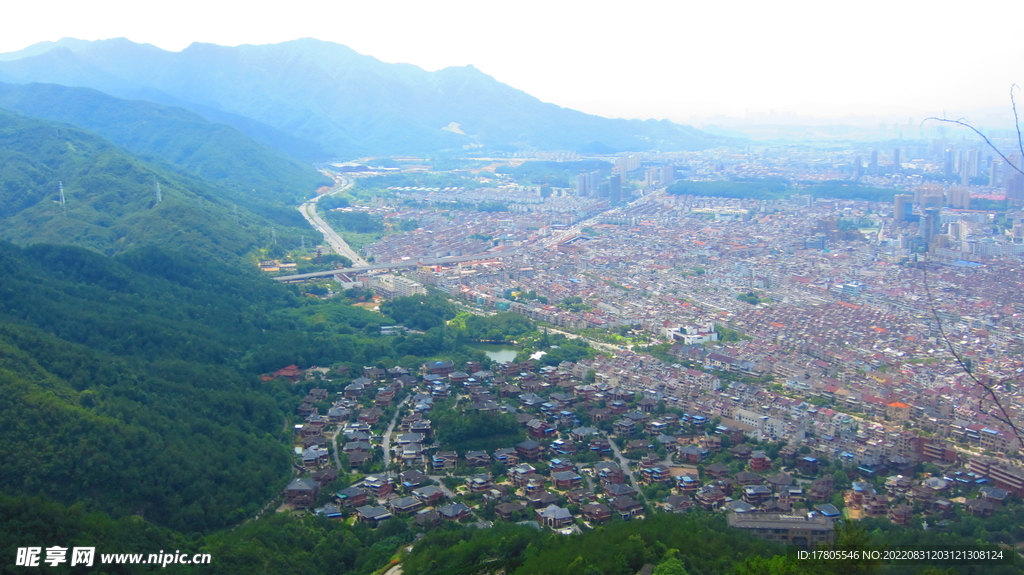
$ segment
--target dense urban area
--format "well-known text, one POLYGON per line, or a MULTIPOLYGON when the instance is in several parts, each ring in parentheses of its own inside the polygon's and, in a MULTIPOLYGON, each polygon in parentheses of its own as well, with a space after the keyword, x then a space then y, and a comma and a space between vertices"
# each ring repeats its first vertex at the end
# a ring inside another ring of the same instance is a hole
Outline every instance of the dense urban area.
MULTIPOLYGON (((327 221, 371 263, 363 268, 323 262, 328 245, 261 262, 263 270, 320 298, 362 293, 366 308, 385 307, 398 320, 397 306, 451 306, 445 320, 469 327, 488 320, 491 331, 468 331, 474 341, 503 343, 506 356, 457 363, 445 358, 420 364, 367 366, 362 371, 291 365, 263 377, 286 379, 309 390, 294 412, 296 477, 284 491, 284 507, 369 524, 400 518, 425 527, 452 520, 489 528, 497 522, 524 522, 566 533, 661 512, 683 513, 696 509, 726 512, 729 525, 774 542, 809 545, 833 541, 835 521, 874 518, 920 529, 947 529, 965 517, 994 518, 1024 497, 1019 434, 1024 343, 1024 177, 978 142, 936 140, 926 144, 895 143, 890 149, 775 148, 582 158, 574 154, 481 161, 469 166, 437 171, 418 157, 325 166, 337 187, 322 190, 327 221)), ((412 321, 378 328, 386 335, 408 339, 430 326, 412 321)))

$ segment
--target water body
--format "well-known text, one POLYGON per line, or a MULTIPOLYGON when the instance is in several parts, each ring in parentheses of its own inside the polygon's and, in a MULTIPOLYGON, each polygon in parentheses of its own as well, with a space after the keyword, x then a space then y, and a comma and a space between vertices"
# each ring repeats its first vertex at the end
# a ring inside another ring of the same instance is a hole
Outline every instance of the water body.
POLYGON ((496 362, 508 362, 513 360, 520 350, 515 346, 507 344, 471 343, 466 347, 483 351, 490 359, 496 362))

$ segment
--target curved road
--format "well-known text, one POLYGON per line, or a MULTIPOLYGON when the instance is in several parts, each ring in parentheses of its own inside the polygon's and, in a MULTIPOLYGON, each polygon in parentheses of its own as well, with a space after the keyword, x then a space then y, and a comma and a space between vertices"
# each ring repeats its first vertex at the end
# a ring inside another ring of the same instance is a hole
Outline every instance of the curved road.
POLYGON ((326 241, 336 253, 350 259, 353 266, 369 266, 369 263, 351 248, 340 235, 335 232, 317 213, 316 207, 321 198, 343 191, 355 184, 352 179, 343 177, 338 180, 338 186, 329 193, 316 196, 299 206, 298 210, 314 229, 322 233, 326 241))
POLYGON ((631 467, 625 457, 623 456, 614 440, 606 434, 605 436, 612 448, 614 456, 618 461, 621 468, 622 468, 626 475, 632 488, 637 491, 640 496, 649 504, 646 494, 641 490, 635 478, 631 467))
POLYGON ((333 448, 333 457, 335 464, 336 468, 340 471, 342 468, 339 456, 337 440, 338 435, 342 432, 342 425, 336 425, 335 431, 331 437, 333 448))
POLYGON ((385 471, 390 464, 391 455, 390 450, 391 436, 397 420, 402 411, 402 406, 409 401, 411 396, 406 396, 397 404, 395 413, 382 439, 383 455, 383 460, 385 471))

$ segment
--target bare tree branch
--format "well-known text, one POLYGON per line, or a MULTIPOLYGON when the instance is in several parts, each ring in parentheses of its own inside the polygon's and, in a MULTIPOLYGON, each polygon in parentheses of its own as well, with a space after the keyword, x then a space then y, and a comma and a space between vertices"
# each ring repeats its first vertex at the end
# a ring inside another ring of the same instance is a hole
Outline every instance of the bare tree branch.
MULTIPOLYGON (((936 322, 940 336, 943 341, 959 366, 978 387, 982 388, 998 409, 1000 415, 986 412, 980 399, 978 409, 980 413, 990 416, 1008 426, 1013 430, 1020 447, 1024 449, 1024 434, 1013 421, 995 390, 996 385, 1004 385, 1007 380, 995 385, 991 383, 984 382, 975 375, 946 333, 936 305, 932 297, 928 277, 928 267, 930 262, 926 255, 923 270, 923 282, 929 307, 936 322)), ((1024 175, 1024 171, 1012 162, 981 132, 963 119, 951 120, 943 118, 930 117, 923 119, 922 124, 929 120, 955 124, 969 129, 983 139, 987 145, 1018 173, 1024 175)), ((1020 88, 1014 83, 1010 88, 1010 99, 1015 121, 1015 125, 1022 164, 1024 164, 1024 139, 1021 132, 1019 119, 1014 96, 1014 89, 1020 88)))
POLYGON ((1018 146, 1021 153, 1022 161, 1024 161, 1024 140, 1022 140, 1022 136, 1020 128, 1020 124, 1015 101, 1014 96, 1014 88, 1020 89, 1016 84, 1012 84, 1010 88, 1010 98, 1015 120, 1015 126, 1018 138, 1018 146))
MULTIPOLYGON (((927 117, 922 122, 930 120, 955 124, 969 129, 975 133, 983 139, 989 147, 993 149, 1005 162, 1017 172, 1024 175, 1024 171, 1019 168, 1004 155, 985 135, 973 126, 962 119, 953 120, 935 117, 927 117)), ((1024 146, 1022 146, 1022 155, 1024 155, 1024 146)), ((1018 135, 1020 133, 1018 126, 1018 135)), ((1015 115, 1016 118, 1016 110, 1015 115)), ((1019 140, 1020 143, 1020 135, 1019 140)))
POLYGON ((995 405, 1001 415, 987 412, 982 409, 981 401, 979 401, 979 412, 990 416, 1011 428, 1020 446, 1024 448, 1024 433, 1013 421, 1008 411, 1003 405, 995 389, 995 385, 984 382, 976 376, 971 368, 956 349, 954 344, 946 334, 938 308, 932 297, 928 274, 929 260, 926 256, 923 268, 923 282, 929 307, 936 322, 940 337, 959 366, 975 384, 984 390, 995 405))

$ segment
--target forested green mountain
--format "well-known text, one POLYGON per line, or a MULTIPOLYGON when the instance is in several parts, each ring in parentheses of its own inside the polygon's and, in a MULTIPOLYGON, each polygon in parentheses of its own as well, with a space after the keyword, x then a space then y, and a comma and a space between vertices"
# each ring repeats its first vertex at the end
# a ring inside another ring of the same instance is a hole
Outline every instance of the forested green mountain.
POLYGON ((351 305, 340 298, 324 301, 298 297, 295 289, 258 276, 257 271, 156 248, 140 248, 112 257, 71 246, 35 245, 23 248, 0 241, 0 398, 0 492, 16 496, 42 496, 67 505, 80 504, 115 517, 134 514, 186 533, 206 532, 242 521, 278 493, 290 474, 285 419, 304 392, 289 385, 260 383, 256 375, 294 363, 304 366, 347 363, 354 372, 372 364, 413 366, 438 353, 465 362, 468 352, 438 319, 424 334, 396 337, 379 336, 379 325, 395 320, 351 305))
POLYGON ((88 88, 74 88, 52 84, 13 85, 0 83, 0 107, 33 117, 71 124, 99 135, 147 161, 170 164, 216 185, 238 203, 270 213, 264 206, 299 205, 315 188, 331 182, 312 167, 256 142, 229 126, 212 123, 194 112, 138 100, 123 100, 88 88))
POLYGON ((720 144, 725 139, 667 121, 612 120, 549 104, 502 83, 471 66, 428 72, 413 65, 385 63, 337 44, 308 38, 270 45, 228 47, 196 43, 177 53, 120 39, 91 42, 69 39, 33 46, 20 52, 0 55, 0 81, 16 83, 46 82, 95 88, 111 94, 172 103, 208 116, 211 109, 252 119, 300 139, 318 143, 334 157, 373 154, 420 153, 472 144, 515 149, 572 149, 595 152, 654 149, 669 150, 697 150, 720 144), (442 129, 455 123, 458 129, 442 129))
MULTIPOLYGON (((12 572, 16 548, 36 545, 97 546, 97 553, 213 552, 216 556, 213 566, 167 568, 173 573, 246 573, 269 568, 272 572, 297 573, 299 563, 309 563, 311 548, 327 535, 323 528, 281 515, 211 537, 214 531, 243 522, 278 494, 291 475, 290 433, 285 420, 304 390, 281 382, 261 383, 255 374, 284 365, 281 358, 308 365, 306 357, 329 364, 336 358, 362 360, 387 348, 380 336, 354 335, 377 315, 339 301, 322 302, 298 298, 295 290, 258 276, 255 271, 149 247, 109 257, 78 247, 42 245, 21 248, 0 241, 0 459, 0 550, 7 559, 0 564, 0 573, 12 572), (273 538, 274 551, 262 548, 273 538)), ((394 552, 395 542, 373 546, 384 532, 333 524, 335 535, 318 547, 311 573, 370 572, 394 552)), ((89 573, 127 573, 163 570, 152 565, 96 566, 89 573)), ((51 571, 81 573, 64 565, 51 571)))
POLYGON ((272 232, 281 245, 299 245, 299 235, 312 234, 293 210, 276 210, 285 215, 272 222, 245 209, 244 200, 234 201, 235 193, 169 166, 145 162, 98 136, 71 126, 30 118, 0 109, 0 238, 22 243, 44 242, 80 245, 112 255, 143 245, 159 245, 194 250, 197 255, 237 258, 254 247, 270 244, 272 232), (63 184, 65 203, 61 206, 59 186, 63 184), (158 203, 155 185, 159 184, 162 198, 158 203))
POLYGON ((10 495, 41 495, 67 504, 83 502, 112 515, 138 514, 153 521, 190 532, 213 529, 241 520, 280 489, 291 457, 277 436, 283 425, 281 406, 256 387, 254 375, 239 368, 240 358, 261 340, 269 311, 290 302, 288 291, 206 264, 152 249, 129 253, 115 260, 81 248, 39 245, 23 249, 0 242, 0 387, 2 391, 0 439, 0 491, 10 495))
POLYGON ((205 532, 241 521, 276 495, 287 480, 291 456, 281 434, 287 432, 284 419, 302 393, 260 383, 256 375, 291 363, 328 365, 349 360, 354 367, 418 351, 455 351, 436 330, 426 337, 440 336, 436 347, 402 349, 402 340, 364 334, 362 328, 391 319, 338 301, 322 302, 298 298, 294 289, 257 276, 256 271, 153 248, 138 249, 110 258, 86 249, 67 246, 37 245, 21 248, 0 241, 0 397, 0 461, 0 492, 10 495, 42 496, 68 505, 78 503, 116 517, 133 514, 186 533, 205 532))

